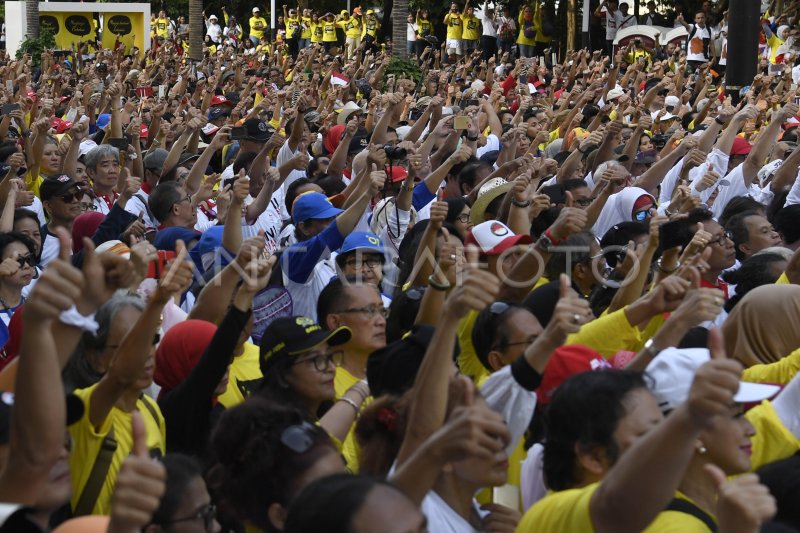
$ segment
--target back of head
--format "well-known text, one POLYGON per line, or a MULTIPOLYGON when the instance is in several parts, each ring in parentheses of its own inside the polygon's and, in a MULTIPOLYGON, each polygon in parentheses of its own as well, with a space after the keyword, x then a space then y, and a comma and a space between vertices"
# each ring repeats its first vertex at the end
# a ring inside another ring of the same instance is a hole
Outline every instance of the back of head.
POLYGON ((182 196, 179 185, 175 182, 165 182, 156 186, 148 197, 148 205, 153 215, 159 222, 164 223, 169 216, 173 206, 181 200, 182 196))
POLYGON ((736 285, 736 294, 725 303, 725 310, 729 313, 740 300, 752 290, 763 285, 774 284, 780 276, 780 271, 776 272, 772 265, 778 264, 784 265, 786 261, 784 257, 775 253, 760 253, 752 256, 743 262, 740 268, 724 274, 723 279, 730 284, 736 285))
POLYGON ((765 214, 765 206, 751 197, 747 196, 738 196, 731 199, 725 207, 718 220, 721 226, 727 226, 730 219, 736 215, 748 212, 755 212, 755 214, 765 214))
POLYGON ((582 480, 577 472, 577 449, 589 451, 595 447, 604 448, 612 465, 618 457, 619 451, 614 439, 614 433, 620 420, 624 417, 626 410, 624 403, 626 397, 631 391, 647 387, 642 374, 629 371, 605 370, 597 372, 586 372, 573 376, 565 381, 556 389, 551 402, 545 413, 545 426, 544 473, 547 486, 553 490, 563 490, 576 487, 582 480))
POLYGON ((780 209, 775 216, 774 222, 775 228, 780 234, 786 244, 791 245, 800 241, 800 204, 795 204, 780 209))

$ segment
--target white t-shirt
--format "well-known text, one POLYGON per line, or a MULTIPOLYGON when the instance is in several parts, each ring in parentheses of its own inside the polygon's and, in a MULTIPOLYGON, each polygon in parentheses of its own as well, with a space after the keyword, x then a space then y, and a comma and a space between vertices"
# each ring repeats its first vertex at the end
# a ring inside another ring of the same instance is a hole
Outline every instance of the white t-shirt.
MULTIPOLYGON (((477 533, 478 531, 468 522, 457 513, 435 492, 432 490, 427 493, 421 505, 421 510, 427 519, 428 530, 433 533, 477 533)), ((482 518, 488 514, 486 511, 481 510, 477 501, 473 500, 473 505, 476 511, 482 518)))
POLYGON ((416 35, 417 27, 416 23, 407 23, 407 41, 410 42, 415 42, 416 40, 416 35))
MULTIPOLYGON (((149 197, 148 193, 141 189, 125 204, 125 211, 138 216, 142 216, 145 225, 147 229, 158 228, 159 224, 151 215, 149 211, 149 206, 145 205, 149 197)), ((100 200, 104 205, 105 201, 100 200)))
POLYGON ((623 18, 621 11, 617 10, 613 12, 608 11, 604 6, 603 12, 605 12, 606 30, 606 40, 614 41, 615 37, 623 18))
POLYGON ((207 30, 206 35, 210 36, 212 41, 216 43, 220 42, 220 38, 222 33, 222 29, 220 25, 215 23, 209 23, 207 30))
POLYGON ((483 13, 481 17, 483 31, 482 36, 497 37, 497 31, 498 23, 494 20, 483 13))
MULTIPOLYGON (((288 142, 285 142, 279 151, 276 160, 276 167, 280 167, 289 161, 298 154, 297 150, 291 150, 288 142)), ((306 172, 303 170, 292 170, 284 182, 284 188, 289 186, 295 180, 306 176, 306 172)))
POLYGON ((707 61, 704 44, 704 39, 710 39, 711 35, 708 27, 701 28, 695 25, 690 25, 689 33, 692 37, 690 41, 687 45, 687 61, 707 61))

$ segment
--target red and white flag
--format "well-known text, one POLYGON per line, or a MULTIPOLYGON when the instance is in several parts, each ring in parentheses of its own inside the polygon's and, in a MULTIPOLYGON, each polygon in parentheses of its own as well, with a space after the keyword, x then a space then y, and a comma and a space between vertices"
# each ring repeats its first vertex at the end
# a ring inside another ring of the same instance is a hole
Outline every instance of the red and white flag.
POLYGON ((331 84, 334 86, 344 86, 349 84, 350 80, 341 73, 334 70, 331 75, 331 84))

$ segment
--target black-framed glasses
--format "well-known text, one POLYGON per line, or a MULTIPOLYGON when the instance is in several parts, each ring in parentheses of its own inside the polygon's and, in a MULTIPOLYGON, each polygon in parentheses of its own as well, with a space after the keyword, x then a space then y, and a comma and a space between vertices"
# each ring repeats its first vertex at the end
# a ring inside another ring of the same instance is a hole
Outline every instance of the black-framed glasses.
POLYGON ((337 367, 341 366, 343 359, 343 351, 339 350, 325 353, 317 353, 310 356, 302 358, 294 363, 297 364, 311 362, 316 370, 320 372, 326 371, 330 365, 337 367))
POLYGON ((80 206, 82 212, 96 211, 97 210, 97 206, 93 203, 81 202, 80 206))
POLYGON ((359 308, 353 308, 343 309, 335 312, 338 313, 355 313, 363 315, 369 318, 373 318, 379 315, 385 318, 388 316, 388 310, 381 305, 371 305, 359 308))
POLYGON ((533 337, 523 341, 516 342, 510 343, 506 343, 502 342, 492 346, 489 350, 495 350, 504 351, 509 348, 515 346, 524 345, 526 346, 531 344, 535 341, 537 337, 533 337))
POLYGON ((733 233, 729 230, 725 230, 719 237, 713 240, 709 241, 709 244, 713 244, 723 246, 726 240, 729 241, 733 241, 733 233))
POLYGON ((359 260, 356 256, 345 259, 345 265, 350 268, 355 268, 362 267, 366 265, 368 268, 373 269, 383 265, 383 259, 378 257, 373 256, 369 256, 363 257, 359 260))
POLYGON ((465 224, 469 222, 470 220, 470 214, 468 213, 461 213, 456 217, 458 221, 465 224))
POLYGON ((590 206, 593 202, 593 198, 581 198, 583 199, 578 199, 574 201, 574 203, 581 207, 586 207, 590 206))
POLYGON ((167 526, 177 523, 198 520, 203 520, 205 531, 209 532, 213 530, 214 522, 218 510, 214 504, 207 504, 198 510, 194 515, 182 518, 174 519, 160 524, 158 525, 167 526))
POLYGON ((19 264, 20 268, 24 268, 25 264, 27 264, 31 267, 35 267, 37 263, 36 258, 33 253, 29 253, 25 255, 19 255, 16 259, 19 264))
POLYGON ((295 453, 300 454, 306 453, 313 445, 316 428, 308 422, 304 422, 300 424, 287 427, 281 434, 280 440, 282 444, 295 453))

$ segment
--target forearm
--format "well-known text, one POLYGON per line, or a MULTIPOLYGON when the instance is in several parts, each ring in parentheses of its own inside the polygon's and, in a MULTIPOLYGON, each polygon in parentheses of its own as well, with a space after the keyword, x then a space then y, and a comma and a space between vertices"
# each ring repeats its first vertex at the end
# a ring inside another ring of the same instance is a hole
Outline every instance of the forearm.
POLYGON ((198 296, 196 303, 186 319, 194 319, 203 320, 217 324, 221 321, 230 302, 240 278, 241 267, 234 260, 215 276, 211 282, 206 284, 198 296))
MULTIPOLYGON (((610 313, 627 306, 631 304, 642 295, 650 270, 653 255, 656 251, 648 248, 638 263, 637 267, 625 277, 625 281, 617 292, 608 308, 608 312, 610 313)), ((627 253, 635 253, 632 249, 627 253)))
POLYGON ((234 198, 230 204, 226 213, 223 229, 222 241, 221 242, 223 249, 233 252, 240 250, 242 240, 242 228, 241 217, 243 204, 234 198))
MULTIPOLYGON (((269 203, 276 188, 282 186, 278 183, 277 187, 272 182, 268 182, 263 185, 256 198, 252 203, 245 208, 245 219, 248 224, 254 224, 257 219, 265 212, 269 205, 269 203)), ((238 250, 238 248, 228 248, 231 250, 238 250)))
POLYGON ((675 165, 677 161, 683 154, 684 150, 674 150, 658 161, 649 168, 637 181, 635 185, 642 188, 652 194, 653 194, 671 168, 675 165))

